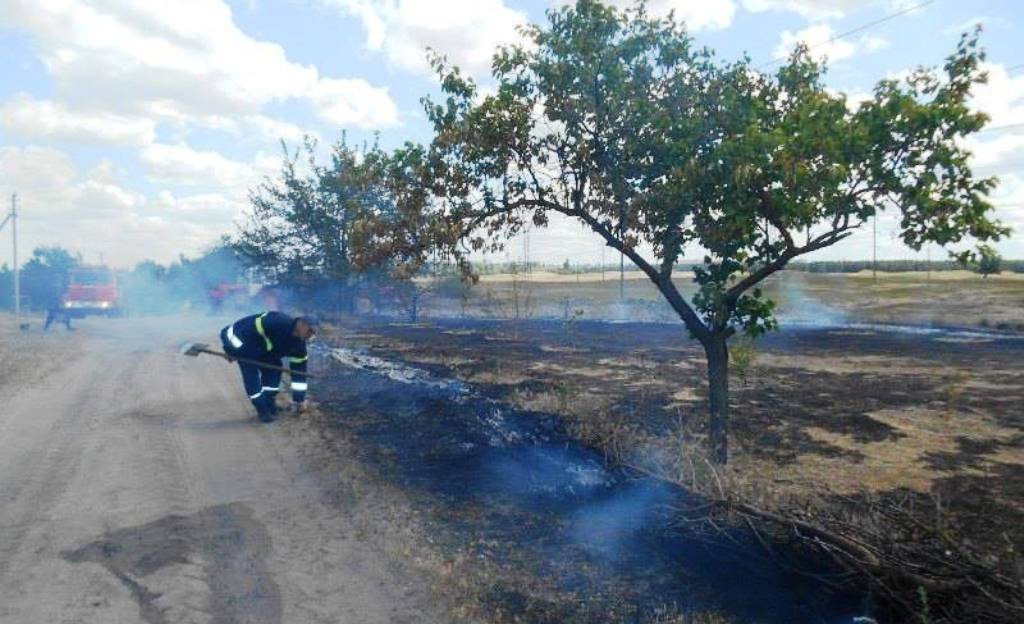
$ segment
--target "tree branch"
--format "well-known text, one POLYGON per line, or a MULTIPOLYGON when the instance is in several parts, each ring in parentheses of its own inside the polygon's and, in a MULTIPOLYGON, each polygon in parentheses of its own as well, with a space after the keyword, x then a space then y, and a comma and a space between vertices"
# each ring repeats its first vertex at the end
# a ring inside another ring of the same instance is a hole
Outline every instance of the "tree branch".
POLYGON ((847 225, 837 228, 808 241, 803 247, 792 247, 773 261, 766 264, 737 283, 727 291, 724 301, 730 311, 744 292, 769 276, 785 267, 788 262, 794 258, 829 246, 849 236, 856 227, 847 225))

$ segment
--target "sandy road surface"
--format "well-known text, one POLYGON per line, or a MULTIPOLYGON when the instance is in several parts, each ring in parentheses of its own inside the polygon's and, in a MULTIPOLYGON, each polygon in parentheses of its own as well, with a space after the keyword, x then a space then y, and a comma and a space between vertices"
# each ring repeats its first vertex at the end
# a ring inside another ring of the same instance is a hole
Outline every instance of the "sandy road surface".
MULTIPOLYGON (((192 325, 177 319, 86 320, 77 335, 84 355, 64 367, 10 389, 0 401, 0 622, 155 622, 437 622, 425 582, 412 572, 403 573, 371 544, 362 542, 352 514, 327 502, 324 479, 306 467, 301 453, 281 429, 297 423, 258 424, 249 411, 235 369, 211 358, 187 359, 177 352, 192 325)), ((199 319, 215 331, 217 321, 199 319)))

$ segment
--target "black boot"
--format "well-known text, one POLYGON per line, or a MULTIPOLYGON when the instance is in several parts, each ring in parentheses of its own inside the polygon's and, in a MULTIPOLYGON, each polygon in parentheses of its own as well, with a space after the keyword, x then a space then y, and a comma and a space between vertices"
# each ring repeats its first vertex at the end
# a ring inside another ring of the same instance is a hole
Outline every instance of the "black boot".
POLYGON ((272 404, 267 401, 267 395, 263 395, 251 401, 256 409, 258 419, 262 422, 268 423, 275 421, 275 415, 272 409, 272 404))
POLYGON ((276 402, 276 392, 268 392, 263 395, 266 401, 266 406, 269 413, 275 418, 276 418, 278 414, 278 410, 276 402))

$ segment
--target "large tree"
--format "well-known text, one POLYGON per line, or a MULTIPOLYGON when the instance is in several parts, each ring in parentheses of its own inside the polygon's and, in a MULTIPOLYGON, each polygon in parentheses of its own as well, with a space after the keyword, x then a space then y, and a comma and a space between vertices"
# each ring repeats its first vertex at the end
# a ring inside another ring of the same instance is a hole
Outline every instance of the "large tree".
POLYGON ((291 152, 283 145, 284 157, 279 178, 266 180, 250 192, 251 213, 248 222, 241 227, 234 247, 251 265, 259 267, 280 281, 302 286, 319 287, 329 284, 341 287, 336 292, 351 305, 351 284, 354 274, 350 241, 354 225, 366 207, 373 202, 374 180, 364 162, 362 153, 343 140, 332 147, 329 166, 320 165, 316 159, 316 143, 308 137, 301 148, 291 152))
POLYGON ((529 45, 499 49, 493 63, 494 91, 479 89, 474 81, 435 57, 444 97, 423 101, 436 135, 428 148, 403 147, 393 174, 421 181, 404 209, 430 214, 434 232, 447 232, 449 250, 461 256, 469 249, 494 248, 529 224, 544 226, 553 212, 581 221, 643 271, 706 351, 710 405, 709 438, 714 459, 727 461, 729 338, 738 332, 756 335, 776 327, 772 302, 763 296, 757 284, 800 256, 837 244, 884 210, 897 211, 902 241, 915 250, 929 242, 956 249, 964 260, 972 255, 963 245, 998 239, 1008 231, 989 216, 992 206, 986 199, 996 180, 974 177, 962 138, 982 128, 987 119, 967 106, 972 87, 984 80, 976 34, 964 37, 940 70, 917 69, 904 78, 879 81, 871 97, 856 105, 823 84, 824 66, 799 48, 775 73, 760 73, 746 57, 730 63, 697 45, 679 22, 649 17, 642 4, 621 12, 594 0, 580 0, 574 5, 548 11, 548 24, 526 29, 529 45), (687 300, 673 279, 676 266, 686 253, 704 256, 693 272, 698 291, 687 300))

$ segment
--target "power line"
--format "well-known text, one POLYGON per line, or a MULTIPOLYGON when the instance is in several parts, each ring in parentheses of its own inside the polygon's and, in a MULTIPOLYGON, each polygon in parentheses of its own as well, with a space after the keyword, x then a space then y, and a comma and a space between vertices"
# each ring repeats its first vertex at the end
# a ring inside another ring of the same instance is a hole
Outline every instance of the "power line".
MULTIPOLYGON (((843 32, 834 36, 827 41, 816 45, 807 47, 808 51, 816 49, 833 43, 848 36, 876 26, 908 13, 935 3, 936 0, 928 0, 911 6, 873 21, 843 32)), ((783 56, 754 67, 755 70, 759 70, 774 64, 787 60, 789 56, 783 56)))

